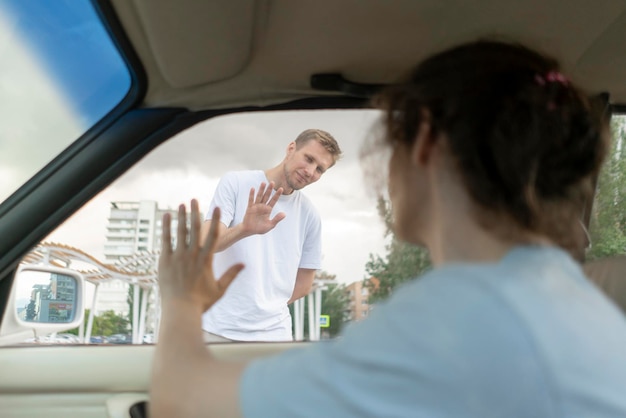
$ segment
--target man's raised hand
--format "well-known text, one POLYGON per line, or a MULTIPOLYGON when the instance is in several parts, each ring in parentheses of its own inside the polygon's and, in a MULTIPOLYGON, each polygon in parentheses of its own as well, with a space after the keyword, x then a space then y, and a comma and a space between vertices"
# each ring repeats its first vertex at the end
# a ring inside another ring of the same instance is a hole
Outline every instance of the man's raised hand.
POLYGON ((281 212, 270 219, 272 210, 284 190, 280 188, 274 191, 274 182, 270 182, 268 187, 264 182, 260 184, 257 194, 254 188, 250 189, 248 205, 242 224, 245 231, 250 234, 264 234, 273 229, 279 222, 285 218, 285 213, 281 212))

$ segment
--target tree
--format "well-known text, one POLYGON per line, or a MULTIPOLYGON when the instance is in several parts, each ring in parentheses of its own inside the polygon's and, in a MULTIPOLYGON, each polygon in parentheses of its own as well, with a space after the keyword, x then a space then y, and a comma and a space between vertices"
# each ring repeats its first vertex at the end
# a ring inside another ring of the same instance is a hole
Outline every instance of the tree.
POLYGON ((25 316, 26 321, 35 321, 35 319, 37 315, 36 303, 34 299, 31 299, 26 309, 26 318, 25 316))
MULTIPOLYGON (((103 312, 101 315, 94 316, 91 335, 109 336, 116 334, 128 334, 130 323, 126 317, 122 315, 119 315, 112 310, 103 312)), ((67 331, 67 332, 78 336, 78 328, 67 331)), ((85 313, 85 318, 89 318, 90 310, 86 308, 85 313)))
MULTIPOLYGON (((340 284, 328 283, 322 293, 321 314, 330 316, 330 327, 322 329, 322 332, 327 333, 329 337, 334 337, 339 334, 343 326, 347 322, 348 314, 348 298, 344 283, 340 284)), ((336 275, 332 275, 324 271, 320 271, 316 273, 316 280, 323 281, 336 279, 336 275)), ((305 304, 304 315, 304 334, 308 336, 308 309, 305 304)), ((289 307, 292 318, 294 318, 293 303, 289 307)), ((305 297, 305 303, 308 303, 308 298, 305 297)))
POLYGON ((125 334, 129 332, 130 323, 127 318, 122 315, 119 315, 112 310, 109 310, 102 313, 101 315, 94 317, 94 321, 92 331, 92 335, 96 335, 109 336, 115 334, 125 334))
POLYGON ((379 214, 384 221, 386 226, 385 237, 391 236, 391 241, 386 247, 387 253, 384 257, 370 254, 369 260, 366 265, 366 271, 370 277, 378 279, 378 283, 371 280, 364 281, 364 286, 368 287, 369 294, 368 303, 373 304, 389 297, 392 292, 398 285, 418 276, 432 267, 427 250, 398 240, 392 230, 391 210, 390 203, 383 198, 379 198, 377 206, 379 214))
POLYGON ((590 231, 591 247, 587 255, 587 259, 595 259, 626 253, 626 149, 624 151, 626 130, 624 117, 614 117, 611 123, 613 138, 609 153, 598 178, 596 193, 590 224, 590 231))
POLYGON ((345 288, 345 284, 327 284, 327 290, 323 291, 321 315, 328 315, 330 319, 330 326, 322 330, 324 333, 328 333, 328 337, 336 337, 341 331, 348 318, 348 296, 345 288))

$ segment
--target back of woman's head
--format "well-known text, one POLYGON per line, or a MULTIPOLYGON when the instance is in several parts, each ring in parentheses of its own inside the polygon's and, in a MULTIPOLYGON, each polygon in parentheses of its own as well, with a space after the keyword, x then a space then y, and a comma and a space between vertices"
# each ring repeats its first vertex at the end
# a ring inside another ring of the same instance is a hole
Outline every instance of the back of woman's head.
POLYGON ((447 50, 424 61, 416 68, 406 83, 391 88, 381 94, 377 104, 387 111, 387 139, 392 143, 411 144, 415 139, 418 127, 425 114, 429 115, 433 134, 443 133, 447 139, 450 152, 470 196, 476 204, 478 220, 486 227, 498 229, 498 225, 489 223, 495 213, 510 219, 520 230, 544 234, 565 248, 577 252, 583 248, 584 234, 579 222, 585 200, 590 198, 595 177, 606 151, 606 121, 599 110, 560 71, 556 61, 520 45, 493 41, 478 41, 447 50))

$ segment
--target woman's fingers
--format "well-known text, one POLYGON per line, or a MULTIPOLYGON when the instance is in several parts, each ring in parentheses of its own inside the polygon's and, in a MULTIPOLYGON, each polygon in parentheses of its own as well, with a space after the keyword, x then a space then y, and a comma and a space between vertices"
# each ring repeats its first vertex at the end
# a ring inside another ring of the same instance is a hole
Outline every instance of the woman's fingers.
POLYGON ((162 219, 162 247, 161 251, 162 255, 169 255, 172 253, 171 232, 171 214, 165 213, 162 219))
POLYGON ((208 255, 209 257, 208 263, 212 261, 212 255, 214 252, 217 244, 218 234, 218 226, 220 221, 221 213, 219 207, 216 207, 213 212, 209 231, 208 236, 205 242, 203 251, 203 255, 208 255))
POLYGON ((191 211, 190 234, 189 232, 190 239, 189 243, 191 248, 196 249, 200 246, 200 237, 201 221, 198 202, 196 199, 192 199, 191 204, 191 211))
POLYGON ((186 214, 186 208, 184 204, 180 204, 178 211, 178 216, 177 237, 176 252, 180 252, 187 248, 187 237, 186 214))
POLYGON ((195 299, 207 309, 222 296, 228 287, 243 268, 243 264, 235 264, 226 271, 219 280, 215 279, 212 267, 213 255, 215 251, 219 234, 220 208, 214 208, 211 225, 205 243, 201 246, 200 238, 201 228, 201 216, 198 201, 194 199, 190 203, 191 211, 188 217, 185 205, 181 204, 178 209, 177 246, 174 250, 172 244, 171 227, 172 217, 170 213, 163 216, 162 233, 162 257, 159 263, 159 278, 162 282, 162 292, 164 298, 176 296, 177 292, 187 297, 194 295, 191 299, 195 299), (187 221, 190 216, 190 226, 188 230, 187 221))

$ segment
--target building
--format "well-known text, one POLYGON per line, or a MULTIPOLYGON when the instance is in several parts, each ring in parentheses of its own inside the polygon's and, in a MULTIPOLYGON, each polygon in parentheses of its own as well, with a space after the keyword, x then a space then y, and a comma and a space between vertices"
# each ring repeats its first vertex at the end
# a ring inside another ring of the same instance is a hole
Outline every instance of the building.
POLYGON ((351 321, 357 321, 363 319, 368 316, 369 313, 372 308, 368 303, 369 295, 369 290, 365 283, 371 281, 376 286, 378 286, 379 281, 375 278, 371 278, 364 281, 354 282, 346 286, 346 290, 348 297, 348 308, 349 306, 348 319, 351 321))
MULTIPOLYGON (((171 213, 173 218, 172 227, 176 228, 175 220, 177 211, 169 209, 160 209, 156 201, 140 201, 138 202, 111 202, 110 213, 108 221, 104 251, 105 263, 112 264, 123 268, 128 271, 139 272, 155 269, 156 258, 154 254, 160 250, 162 218, 165 213, 171 213)), ((127 315, 129 311, 128 299, 129 289, 129 284, 120 280, 111 280, 100 285, 96 307, 96 315, 108 310, 112 310, 119 314, 127 315)))
POLYGON ((131 256, 136 253, 144 251, 154 251, 160 247, 161 221, 163 214, 169 212, 175 214, 175 211, 159 209, 156 201, 141 201, 139 202, 111 202, 110 214, 108 221, 105 246, 104 250, 105 262, 113 264, 122 258, 131 256))
POLYGON ((74 308, 76 293, 76 284, 73 278, 63 275, 52 273, 49 284, 37 284, 33 286, 30 301, 26 309, 20 312, 21 318, 27 321, 31 321, 49 323, 58 323, 69 322, 72 318, 74 308))

